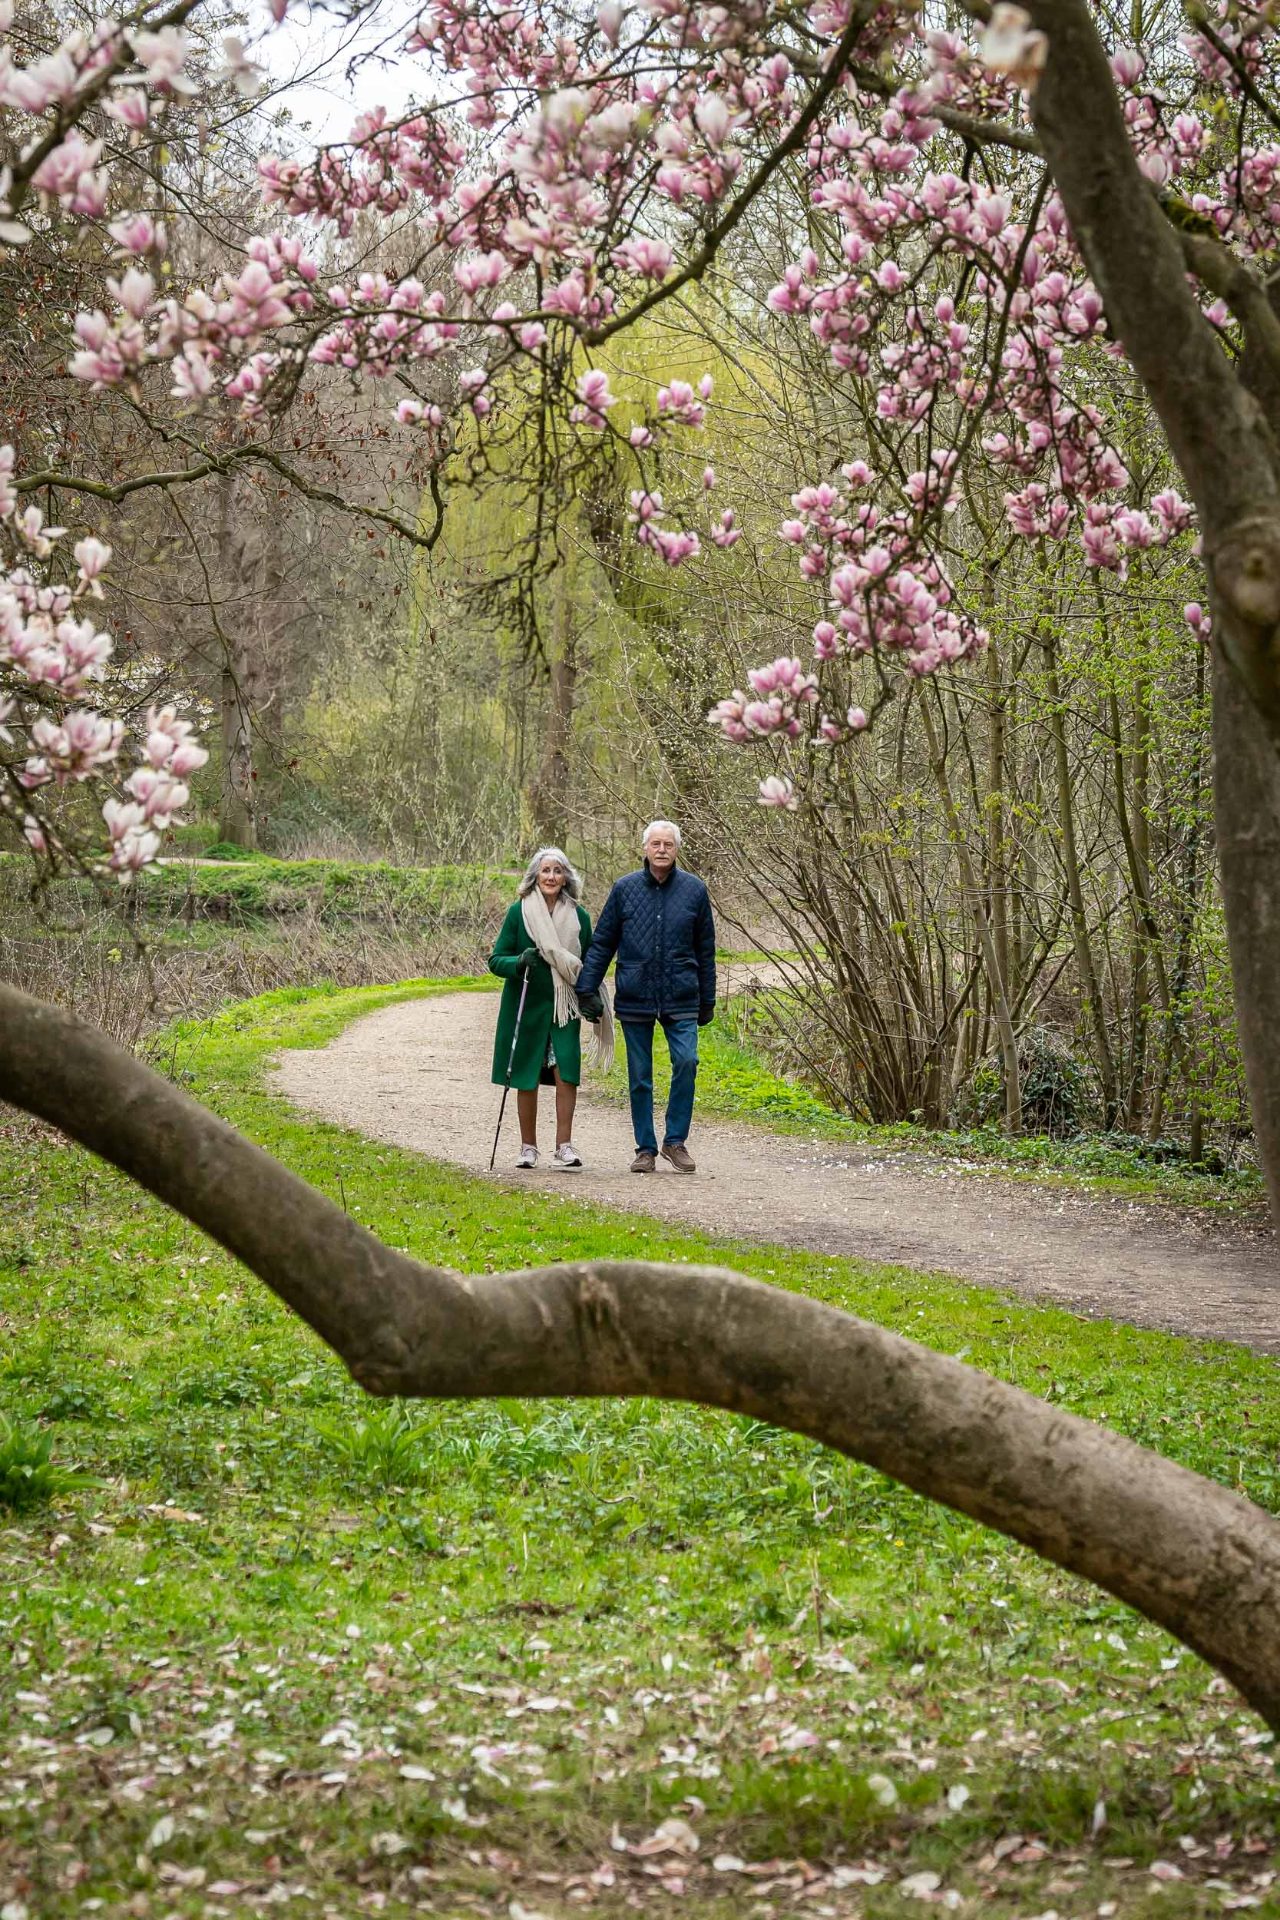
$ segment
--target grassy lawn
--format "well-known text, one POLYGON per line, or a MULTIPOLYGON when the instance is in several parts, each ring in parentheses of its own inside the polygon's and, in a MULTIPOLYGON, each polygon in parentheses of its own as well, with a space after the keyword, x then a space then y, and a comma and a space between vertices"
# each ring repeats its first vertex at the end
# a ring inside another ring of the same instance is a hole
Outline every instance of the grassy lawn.
MULTIPOLYGON (((248 923, 308 912, 326 920, 436 917, 443 911, 484 910, 497 914, 510 888, 510 877, 496 869, 473 865, 402 868, 385 863, 358 863, 327 860, 283 860, 257 855, 234 862, 202 864, 178 857, 150 870, 139 879, 139 912, 147 918, 188 917, 248 923)), ((72 875, 51 883, 43 897, 54 913, 72 914, 97 902, 92 882, 72 875)), ((7 905, 23 902, 30 888, 30 864, 19 855, 0 856, 0 877, 7 905)))
MULTIPOLYGON (((645 1402, 379 1406, 362 1399, 316 1340, 215 1246, 87 1156, 18 1121, 0 1136, 0 1622, 0 1912, 7 1920, 254 1913, 564 1916, 580 1911, 906 1916, 926 1905, 1004 1920, 1274 1911, 1276 1800, 1270 1737, 1223 1684, 1157 1629, 983 1530, 805 1442, 743 1419, 645 1402)), ((1275 1364, 1240 1350, 1103 1325, 900 1270, 706 1239, 553 1195, 523 1196, 298 1117, 261 1084, 274 1050, 322 1044, 356 1014, 422 988, 277 994, 171 1032, 163 1056, 196 1092, 398 1247, 469 1271, 626 1252, 676 1261, 712 1258, 866 1315, 1120 1429, 1275 1508, 1280 1504, 1280 1391, 1275 1364)))

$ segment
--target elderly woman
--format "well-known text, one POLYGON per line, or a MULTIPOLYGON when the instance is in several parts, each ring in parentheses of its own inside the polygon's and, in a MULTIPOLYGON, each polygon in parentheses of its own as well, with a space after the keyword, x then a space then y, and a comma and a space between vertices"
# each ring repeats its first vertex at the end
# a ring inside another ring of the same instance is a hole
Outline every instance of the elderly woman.
MULTIPOLYGON (((489 961, 489 969, 504 980, 493 1058, 492 1079, 503 1085, 511 1062, 510 1084, 516 1088, 522 1144, 516 1168, 533 1169, 538 1164, 537 1113, 539 1084, 555 1085, 556 1145, 551 1164, 559 1170, 581 1169, 583 1162, 572 1142, 572 1127, 581 1072, 580 1011, 574 987, 592 932, 591 921, 580 904, 581 878, 560 848, 546 847, 534 854, 519 885, 517 899, 508 910, 489 961), (525 973, 529 979, 517 1036, 516 1023, 525 973)), ((597 1058, 606 1066, 612 1051, 612 1021, 607 1004, 595 1028, 597 1058)))

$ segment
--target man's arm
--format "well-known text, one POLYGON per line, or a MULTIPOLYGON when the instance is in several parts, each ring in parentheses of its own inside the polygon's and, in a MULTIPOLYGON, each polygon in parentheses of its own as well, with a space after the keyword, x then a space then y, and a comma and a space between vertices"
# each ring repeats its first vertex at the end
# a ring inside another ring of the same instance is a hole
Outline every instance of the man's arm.
POLYGON ((579 997, 596 992, 616 952, 621 937, 622 919, 618 897, 618 888, 615 882, 602 911, 576 983, 576 991, 579 997))
POLYGON ((714 918, 709 896, 705 888, 695 924, 695 946, 699 975, 700 1024, 708 1024, 715 1007, 717 988, 715 951, 716 939, 714 918))

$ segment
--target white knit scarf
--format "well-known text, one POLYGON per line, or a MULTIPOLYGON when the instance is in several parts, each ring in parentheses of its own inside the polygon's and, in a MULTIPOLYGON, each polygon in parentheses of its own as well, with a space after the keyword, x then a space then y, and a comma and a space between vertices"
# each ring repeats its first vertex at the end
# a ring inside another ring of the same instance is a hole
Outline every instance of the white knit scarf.
MULTIPOLYGON (((553 1024, 560 1027, 581 1016, 574 987, 582 965, 580 928, 576 906, 563 890, 550 911, 540 890, 536 887, 522 899, 522 917, 527 934, 551 969, 554 993, 553 1024)), ((611 1067, 614 1051, 614 1025, 607 992, 602 984, 603 1016, 593 1027, 593 1053, 595 1065, 603 1072, 611 1067)))

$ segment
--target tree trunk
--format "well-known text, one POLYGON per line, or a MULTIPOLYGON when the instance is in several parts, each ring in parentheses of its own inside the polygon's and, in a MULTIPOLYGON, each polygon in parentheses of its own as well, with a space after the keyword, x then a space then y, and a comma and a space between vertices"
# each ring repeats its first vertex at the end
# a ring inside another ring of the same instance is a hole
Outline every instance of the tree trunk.
POLYGON ((1280 760, 1262 719, 1236 674, 1220 659, 1215 659, 1213 679, 1213 730, 1216 837, 1238 1027, 1245 1063, 1258 1155, 1268 1179, 1273 1219, 1280 1220, 1280 760))
POLYGON ((1016 1036, 1005 981, 1000 968, 982 890, 975 874, 946 771, 944 751, 927 704, 920 703, 932 767, 961 874, 962 883, 970 905, 983 962, 996 1025, 1004 1080, 1005 1130, 1013 1138, 1022 1130, 1021 1078, 1016 1036))
POLYGON ((1106 1021, 1106 1014, 1085 909, 1080 863, 1076 841, 1072 785, 1063 711, 1063 699, 1057 662, 1057 641, 1051 627, 1043 627, 1042 636, 1046 659, 1046 677, 1051 706, 1051 727, 1057 785, 1057 805, 1077 972, 1092 1027, 1104 1108, 1104 1123, 1107 1128, 1114 1126, 1117 1112, 1117 1077, 1106 1021))
POLYGON ((834 1308, 718 1269, 633 1262, 573 1263, 516 1274, 466 1275, 422 1265, 384 1246, 354 1220, 185 1094, 75 1016, 0 985, 0 1096, 59 1127, 206 1230, 255 1272, 341 1356, 367 1392, 422 1397, 648 1396, 733 1410, 816 1439, 1020 1541, 1063 1568, 1086 1577, 1171 1631, 1218 1668, 1272 1726, 1280 1729, 1280 1523, 1236 1493, 1042 1400, 834 1308))
POLYGON ((244 543, 236 537, 234 476, 228 472, 220 475, 218 536, 219 576, 223 594, 236 609, 236 633, 225 633, 215 611, 214 624, 223 648, 221 687, 222 788, 219 819, 219 839, 250 850, 257 844, 253 754, 253 727, 250 697, 252 674, 251 655, 243 640, 240 622, 246 617, 244 608, 231 592, 231 582, 244 579, 244 543))
POLYGON ((1034 23, 1047 35, 1048 59, 1031 101, 1034 124, 1077 242, 1104 302, 1108 325, 1148 393, 1197 510, 1213 605, 1217 662, 1214 695, 1216 825, 1238 1017, 1260 1159, 1265 1168, 1275 1217, 1280 1218, 1280 983, 1275 961, 1280 889, 1280 481, 1275 424, 1280 418, 1280 367, 1274 289, 1211 237, 1176 231, 1139 167, 1093 11, 1084 0, 1027 0, 1034 23), (1189 267, 1206 285, 1225 276, 1243 328, 1245 350, 1239 365, 1224 351, 1189 282, 1189 267))
POLYGON ((241 649, 235 649, 232 658, 224 663, 222 671, 221 706, 223 756, 223 784, 220 806, 219 839, 241 848, 251 849, 257 846, 257 828, 255 808, 252 723, 246 688, 248 664, 241 649))
POLYGON ((567 563, 562 561, 556 572, 554 610, 555 649, 549 672, 549 700, 541 760, 530 789, 529 802, 537 832, 545 841, 561 844, 567 836, 571 738, 577 697, 578 667, 576 619, 567 563))

